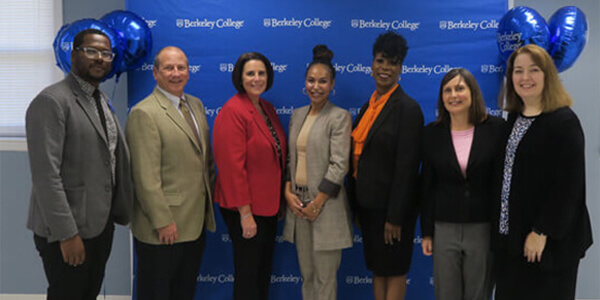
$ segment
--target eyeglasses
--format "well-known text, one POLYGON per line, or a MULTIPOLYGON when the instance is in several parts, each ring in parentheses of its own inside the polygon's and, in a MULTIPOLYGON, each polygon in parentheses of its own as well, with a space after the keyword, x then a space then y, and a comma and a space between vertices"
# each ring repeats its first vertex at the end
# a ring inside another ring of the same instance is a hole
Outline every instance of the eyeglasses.
POLYGON ((116 54, 110 51, 100 51, 94 48, 88 47, 78 47, 74 50, 80 51, 84 51, 83 52, 87 58, 91 59, 95 59, 102 58, 104 61, 111 62, 114 58, 116 54))

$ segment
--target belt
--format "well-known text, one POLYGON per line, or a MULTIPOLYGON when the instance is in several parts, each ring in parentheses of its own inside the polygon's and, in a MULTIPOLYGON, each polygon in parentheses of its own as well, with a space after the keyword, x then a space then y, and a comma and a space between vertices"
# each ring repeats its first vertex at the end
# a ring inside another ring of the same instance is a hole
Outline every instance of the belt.
POLYGON ((308 187, 304 186, 295 186, 295 191, 301 193, 309 192, 308 191, 308 187))

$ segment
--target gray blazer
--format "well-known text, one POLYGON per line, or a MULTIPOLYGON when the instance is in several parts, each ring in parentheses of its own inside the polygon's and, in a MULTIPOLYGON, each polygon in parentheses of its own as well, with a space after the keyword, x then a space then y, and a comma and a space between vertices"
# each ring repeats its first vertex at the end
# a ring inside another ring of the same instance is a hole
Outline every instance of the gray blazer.
POLYGON ((85 239, 93 238, 102 232, 110 218, 114 222, 124 225, 129 223, 132 211, 133 195, 128 149, 116 118, 113 114, 118 130, 118 140, 116 153, 115 187, 112 186, 112 179, 109 148, 98 116, 81 101, 86 101, 85 94, 71 73, 65 79, 46 88, 32 100, 26 114, 26 130, 32 180, 32 187, 27 227, 39 236, 46 237, 49 242, 64 240, 78 234, 85 239))
MULTIPOLYGON (((344 185, 344 178, 349 168, 351 123, 351 117, 348 111, 336 106, 332 102, 327 102, 319 114, 309 133, 307 144, 307 168, 308 188, 310 196, 314 199, 319 191, 328 194, 330 197, 323 207, 320 215, 312 224, 314 250, 334 250, 352 247, 352 232, 351 215, 344 185)), ((292 189, 295 189, 296 158, 296 140, 311 106, 304 106, 293 111, 289 126, 288 179, 292 184, 292 189)), ((285 241, 294 242, 294 237, 296 217, 288 207, 287 209, 283 237, 285 241)))

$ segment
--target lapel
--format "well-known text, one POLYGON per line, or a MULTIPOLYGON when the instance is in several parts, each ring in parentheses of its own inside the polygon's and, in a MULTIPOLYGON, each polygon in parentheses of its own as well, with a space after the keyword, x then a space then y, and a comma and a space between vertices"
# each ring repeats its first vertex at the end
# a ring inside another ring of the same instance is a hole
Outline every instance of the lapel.
POLYGON ((290 140, 294 139, 293 140, 295 144, 303 124, 310 110, 310 105, 298 109, 298 111, 294 118, 293 126, 290 129, 289 136, 290 134, 290 140))
MULTIPOLYGON (((249 99, 246 94, 240 94, 241 102, 249 112, 255 124, 263 135, 271 144, 274 150, 276 146, 270 131, 267 126, 265 121, 249 99)), ((266 114, 273 124, 274 116, 272 116, 270 111, 263 104, 263 100, 259 98, 259 102, 265 114, 266 114)))
POLYGON ((403 93, 401 86, 398 85, 396 89, 392 94, 384 106, 374 122, 367 135, 363 149, 366 148, 373 136, 377 131, 384 123, 385 119, 389 116, 394 112, 396 106, 400 103, 401 93, 403 93))
MULTIPOLYGON (((292 125, 289 129, 289 144, 296 145, 297 139, 303 124, 309 112, 310 106, 305 106, 298 109, 293 115, 293 120, 291 120, 291 125, 292 125)), ((296 171, 297 167, 297 155, 296 151, 290 151, 289 154, 290 161, 289 164, 290 169, 289 172, 291 176, 295 176, 296 171)), ((295 182, 295 180, 292 180, 293 185, 295 182)), ((297 145, 294 149, 295 150, 297 149, 297 145)))
POLYGON ((487 141, 488 140, 484 140, 485 132, 484 128, 486 121, 478 125, 475 125, 474 130, 472 146, 471 147, 467 167, 467 178, 469 175, 469 170, 473 168, 473 167, 477 165, 479 159, 479 155, 483 155, 484 146, 487 141))
POLYGON ((178 110, 174 107, 171 101, 160 91, 155 87, 153 95, 159 105, 165 112, 168 118, 176 124, 187 136, 190 141, 199 151, 203 150, 199 144, 196 141, 195 137, 189 126, 185 120, 181 115, 178 110))
MULTIPOLYGON (((454 146, 453 140, 452 139, 451 130, 448 126, 444 125, 440 125, 440 133, 441 131, 440 140, 440 149, 445 157, 444 161, 448 162, 453 173, 463 179, 465 178, 462 174, 454 146), (446 145, 446 147, 443 146, 446 145)), ((467 168, 467 175, 468 173, 468 166, 467 168)), ((469 156, 469 161, 471 159, 469 156)))
POLYGON ((74 96, 77 103, 84 112, 88 119, 95 129, 100 138, 103 140, 108 149, 108 142, 99 118, 89 105, 84 102, 88 101, 84 92, 81 88, 76 80, 70 72, 66 79, 74 96))
POLYGON ((307 147, 311 140, 311 136, 313 139, 319 135, 312 134, 314 130, 325 130, 326 128, 326 122, 322 125, 318 123, 323 122, 323 118, 328 115, 328 111, 330 110, 333 105, 328 99, 327 101, 324 105, 319 113, 315 119, 313 125, 310 130, 309 133, 307 141, 307 147))

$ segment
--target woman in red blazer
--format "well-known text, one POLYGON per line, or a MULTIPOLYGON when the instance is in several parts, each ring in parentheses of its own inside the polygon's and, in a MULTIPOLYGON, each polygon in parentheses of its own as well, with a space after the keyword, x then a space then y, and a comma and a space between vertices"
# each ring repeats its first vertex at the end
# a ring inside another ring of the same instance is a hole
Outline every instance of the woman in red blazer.
POLYGON ((213 136, 214 157, 218 170, 215 195, 215 200, 220 206, 223 218, 228 227, 233 247, 235 273, 234 290, 234 299, 267 299, 276 234, 277 214, 280 208, 281 188, 286 156, 286 137, 273 105, 259 96, 271 87, 273 82, 273 71, 270 61, 260 53, 250 52, 241 55, 236 62, 232 75, 233 83, 238 92, 221 109, 214 123, 213 136))

